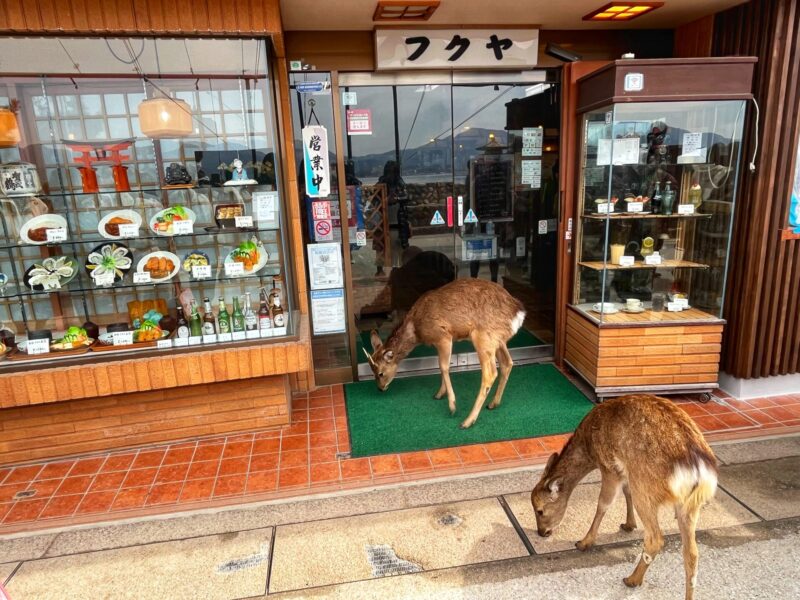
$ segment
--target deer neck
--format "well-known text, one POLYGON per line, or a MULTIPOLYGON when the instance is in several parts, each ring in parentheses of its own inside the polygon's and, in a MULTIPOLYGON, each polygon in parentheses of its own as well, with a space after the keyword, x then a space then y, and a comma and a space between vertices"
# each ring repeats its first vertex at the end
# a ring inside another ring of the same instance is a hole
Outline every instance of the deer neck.
POLYGON ((563 483, 563 491, 569 496, 582 479, 592 471, 597 466, 587 453, 580 443, 575 443, 575 437, 573 436, 563 450, 557 462, 553 467, 550 474, 550 478, 559 478, 563 483))
POLYGON ((399 361, 406 357, 419 343, 416 335, 414 326, 412 321, 406 318, 387 341, 385 346, 387 350, 392 350, 395 356, 395 360, 399 361))

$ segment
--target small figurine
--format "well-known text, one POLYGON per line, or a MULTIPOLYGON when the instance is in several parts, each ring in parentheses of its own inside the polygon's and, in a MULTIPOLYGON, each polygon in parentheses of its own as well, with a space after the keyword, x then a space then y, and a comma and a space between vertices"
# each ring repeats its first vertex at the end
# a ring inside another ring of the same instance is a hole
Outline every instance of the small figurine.
POLYGON ((182 164, 173 162, 166 168, 165 177, 165 183, 168 185, 182 185, 191 184, 192 178, 186 167, 182 164))
POLYGON ((257 181, 250 179, 247 172, 244 168, 243 163, 239 157, 233 160, 232 166, 233 166, 231 179, 223 185, 246 185, 257 184, 257 181))

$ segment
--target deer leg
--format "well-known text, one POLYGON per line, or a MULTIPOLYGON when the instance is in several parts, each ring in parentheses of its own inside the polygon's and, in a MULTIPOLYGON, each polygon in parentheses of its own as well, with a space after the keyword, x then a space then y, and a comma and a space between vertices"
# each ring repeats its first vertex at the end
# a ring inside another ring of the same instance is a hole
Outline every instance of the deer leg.
POLYGON ((492 410, 500 405, 505 388, 513 365, 513 361, 505 343, 498 346, 497 353, 498 360, 500 367, 500 377, 496 391, 493 400, 487 407, 488 410, 492 410))
POLYGON ((442 380, 440 387, 434 398, 441 399, 446 392, 448 399, 448 404, 451 415, 455 414, 456 408, 456 400, 449 374, 450 362, 452 347, 452 339, 442 340, 436 347, 437 349, 442 380))
POLYGON ((626 522, 620 525, 620 528, 625 531, 630 532, 636 529, 636 522, 633 504, 629 485, 627 481, 622 484, 622 488, 626 503, 626 522))
POLYGON ((652 563, 663 546, 664 540, 658 521, 657 514, 657 507, 648 505, 643 507, 641 503, 637 503, 636 510, 643 524, 644 530, 644 549, 637 565, 631 575, 622 580, 629 587, 637 587, 641 585, 645 574, 650 564, 652 563))
POLYGON ((464 429, 468 428, 474 424, 478 417, 481 409, 490 390, 497 376, 497 369, 495 363, 495 357, 496 347, 491 347, 487 348, 487 342, 474 336, 473 344, 478 352, 481 365, 481 387, 477 396, 473 407, 467 418, 462 422, 460 427, 464 429))
POLYGON ((695 533, 699 510, 694 511, 694 514, 686 514, 679 508, 677 511, 678 520, 682 542, 685 574, 685 600, 693 600, 697 577, 698 551, 695 537, 695 533))
POLYGON ((587 550, 594 545, 600 525, 606 513, 609 506, 613 503, 617 496, 622 483, 619 477, 612 472, 602 471, 601 487, 595 516, 589 530, 582 540, 576 543, 576 548, 582 551, 587 550))

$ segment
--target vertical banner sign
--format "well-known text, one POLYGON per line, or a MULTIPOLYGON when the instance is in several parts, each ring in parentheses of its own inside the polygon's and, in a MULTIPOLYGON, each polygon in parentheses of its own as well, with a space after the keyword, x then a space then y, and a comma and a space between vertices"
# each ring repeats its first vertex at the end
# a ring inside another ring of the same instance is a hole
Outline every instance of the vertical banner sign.
POLYGON ((447 227, 453 227, 453 197, 448 195, 446 204, 447 218, 447 227))
POLYGON ((794 180, 791 195, 788 222, 789 227, 794 235, 800 234, 800 141, 799 139, 794 175, 794 180))
POLYGON ((457 199, 458 226, 464 226, 464 216, 463 212, 464 204, 463 196, 458 196, 457 199))
POLYGON ((330 175, 328 157, 328 146, 326 129, 321 126, 306 126, 302 131, 304 150, 304 158, 306 193, 309 197, 317 197, 322 198, 330 195, 330 175))

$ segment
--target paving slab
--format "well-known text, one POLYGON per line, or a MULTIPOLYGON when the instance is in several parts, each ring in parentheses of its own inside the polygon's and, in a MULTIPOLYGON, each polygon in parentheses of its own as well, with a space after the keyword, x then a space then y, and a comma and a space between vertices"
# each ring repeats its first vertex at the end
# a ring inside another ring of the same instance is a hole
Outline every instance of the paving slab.
POLYGON ((0 584, 4 584, 5 582, 17 566, 20 563, 16 562, 6 563, 0 564, 0 584))
POLYGON ((754 441, 716 444, 712 448, 718 459, 725 464, 735 464, 784 458, 794 456, 800 456, 800 435, 754 441))
POLYGON ((727 465, 720 468, 720 484, 729 492, 763 518, 769 520, 800 516, 800 457, 790 457, 781 459, 735 465, 727 465))
POLYGON ((278 592, 436 569, 523 556, 528 554, 497 498, 486 499, 277 527, 270 583, 270 594, 278 592))
MULTIPOLYGON (((573 549, 576 542, 583 538, 590 526, 595 514, 601 484, 580 484, 573 493, 563 520, 550 537, 544 538, 537 535, 535 517, 530 501, 530 492, 505 496, 506 500, 532 544, 537 553, 550 553, 573 549)), ((722 490, 718 490, 714 499, 702 509, 698 525, 698 529, 709 529, 759 521, 757 516, 748 511, 722 490)), ((596 544, 602 545, 624 541, 641 539, 643 535, 641 521, 637 519, 637 529, 632 532, 625 532, 618 527, 625 521, 625 498, 621 492, 606 514, 599 531, 596 544)), ((666 507, 661 511, 659 520, 664 534, 680 533, 672 510, 666 507)))
POLYGON ((62 600, 66 598, 79 598, 83 600, 166 598, 177 600, 208 598, 227 600, 263 595, 265 591, 272 528, 260 530, 203 537, 36 560, 23 563, 6 586, 13 600, 62 600))
POLYGON ((0 538, 0 557, 5 561, 22 561, 41 557, 51 545, 56 537, 55 534, 49 533, 32 536, 18 537, 0 538))

